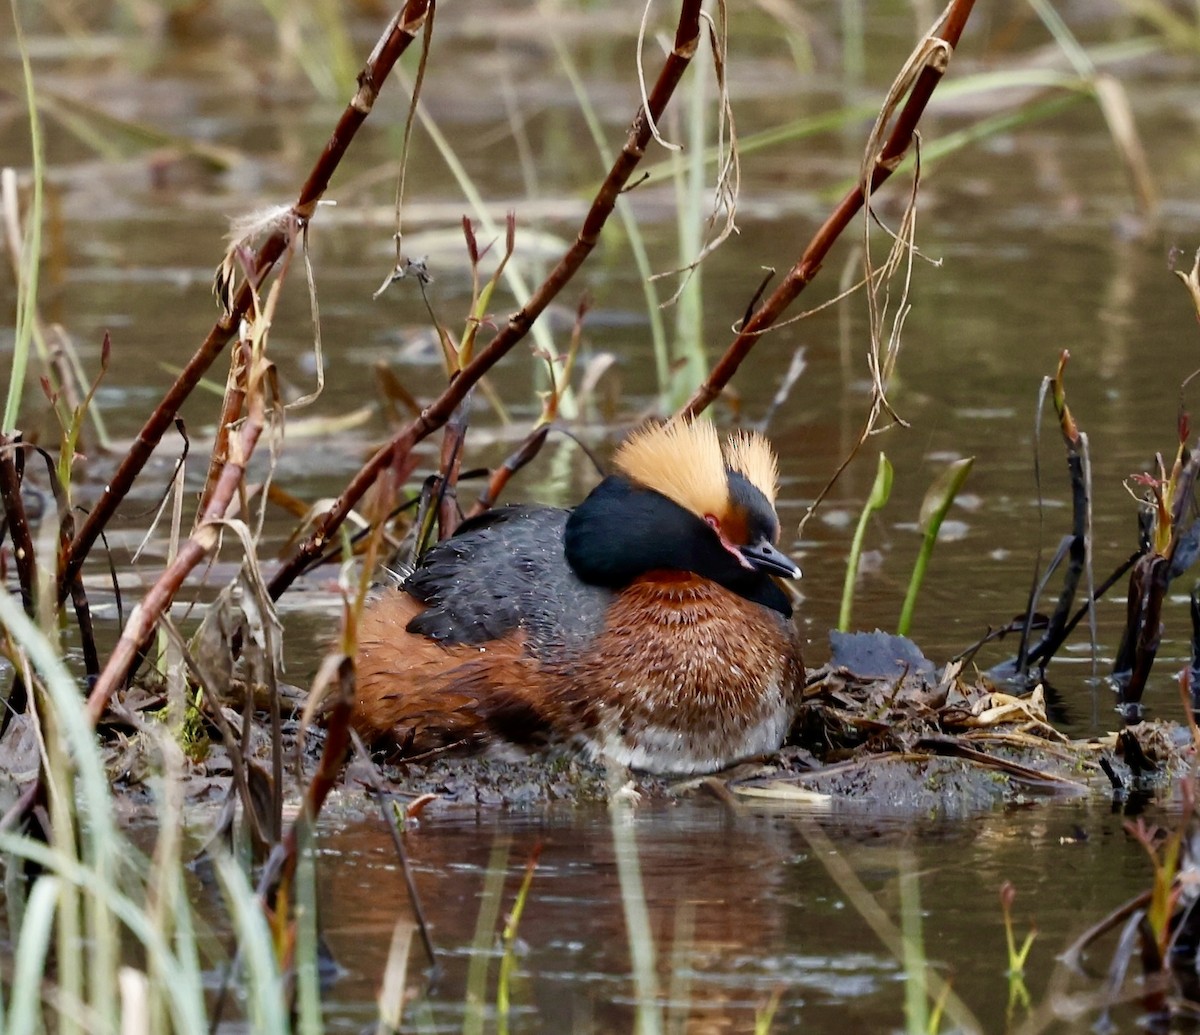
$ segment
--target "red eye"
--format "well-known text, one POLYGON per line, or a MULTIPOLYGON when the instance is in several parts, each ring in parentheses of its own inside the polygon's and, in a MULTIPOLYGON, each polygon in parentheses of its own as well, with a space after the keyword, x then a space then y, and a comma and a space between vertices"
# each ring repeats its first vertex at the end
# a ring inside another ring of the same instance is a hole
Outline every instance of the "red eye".
POLYGON ((706 514, 704 520, 708 525, 719 533, 721 530, 720 520, 711 514, 706 514))

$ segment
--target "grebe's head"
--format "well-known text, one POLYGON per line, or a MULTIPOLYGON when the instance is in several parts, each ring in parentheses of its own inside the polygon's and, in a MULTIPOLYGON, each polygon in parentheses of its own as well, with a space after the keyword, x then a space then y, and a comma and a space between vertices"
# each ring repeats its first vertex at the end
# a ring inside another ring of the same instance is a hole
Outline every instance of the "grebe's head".
POLYGON ((690 571, 718 582, 743 595, 789 613, 785 595, 769 576, 799 577, 799 566, 777 549, 780 527, 774 504, 778 483, 777 461, 769 444, 761 434, 738 432, 722 446, 714 426, 706 420, 674 420, 637 430, 618 448, 613 461, 618 473, 606 478, 574 512, 567 525, 566 550, 568 560, 583 580, 618 587, 648 571, 661 569, 690 571))

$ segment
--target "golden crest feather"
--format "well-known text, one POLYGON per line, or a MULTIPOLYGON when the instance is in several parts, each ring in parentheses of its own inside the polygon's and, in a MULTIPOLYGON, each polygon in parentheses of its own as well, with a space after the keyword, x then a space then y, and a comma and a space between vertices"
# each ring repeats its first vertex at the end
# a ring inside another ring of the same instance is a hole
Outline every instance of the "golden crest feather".
POLYGON ((761 491, 774 508, 779 486, 778 464, 773 448, 761 433, 740 431, 729 437, 724 450, 724 461, 729 468, 743 475, 747 480, 761 491))
POLYGON ((665 423, 649 425, 635 431, 620 445, 613 458, 614 466, 638 484, 655 490, 698 516, 723 515, 729 504, 728 483, 718 435, 713 425, 707 420, 690 421, 675 419, 665 423))

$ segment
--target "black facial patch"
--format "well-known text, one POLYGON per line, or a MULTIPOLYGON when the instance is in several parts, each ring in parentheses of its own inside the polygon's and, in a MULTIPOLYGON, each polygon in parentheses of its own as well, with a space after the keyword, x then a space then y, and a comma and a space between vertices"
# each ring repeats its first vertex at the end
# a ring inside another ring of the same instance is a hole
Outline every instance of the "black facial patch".
POLYGON ((751 544, 765 540, 773 544, 778 541, 780 530, 776 513, 764 493, 739 472, 727 469, 727 481, 729 489, 731 507, 739 509, 744 516, 747 534, 746 543, 751 544))
MULTIPOLYGON (((718 583, 743 597, 790 616, 791 610, 787 597, 766 573, 747 569, 721 542, 706 521, 655 491, 636 485, 623 476, 609 476, 573 511, 566 524, 564 539, 566 559, 582 582, 618 590, 643 574, 658 569, 691 572, 718 583)), ((743 478, 746 496, 747 527, 754 543, 777 532, 778 523, 763 494, 743 478)))

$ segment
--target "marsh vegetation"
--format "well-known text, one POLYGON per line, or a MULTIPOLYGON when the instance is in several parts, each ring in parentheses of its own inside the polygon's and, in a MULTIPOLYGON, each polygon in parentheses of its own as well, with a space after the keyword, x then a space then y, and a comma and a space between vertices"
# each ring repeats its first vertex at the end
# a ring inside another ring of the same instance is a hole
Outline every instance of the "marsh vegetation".
POLYGON ((0 787, 0 1031, 643 1030, 1070 1030, 1182 1026, 1195 1011, 1191 763, 1197 630, 1194 398, 1200 21, 1186 4, 919 4, 665 5, 474 4, 53 2, 12 2, 0 43, 0 206, 10 273, 0 286, 3 379, 0 787), (680 786, 557 760, 381 768, 354 746, 346 724, 357 618, 381 564, 499 500, 578 501, 623 433, 645 417, 706 412, 720 424, 763 428, 781 454, 784 543, 805 568, 798 617, 813 678, 798 742, 767 763, 680 786), (830 639, 837 628, 911 635, 899 667, 875 669, 877 640, 830 639))

